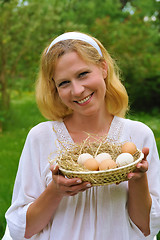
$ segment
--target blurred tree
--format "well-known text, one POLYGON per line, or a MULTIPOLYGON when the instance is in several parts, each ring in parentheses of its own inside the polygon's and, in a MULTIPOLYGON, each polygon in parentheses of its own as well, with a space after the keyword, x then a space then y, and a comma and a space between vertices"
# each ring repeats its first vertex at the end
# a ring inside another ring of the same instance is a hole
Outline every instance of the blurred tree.
MULTIPOLYGON (((45 46, 47 42, 51 41, 51 37, 52 38, 63 31, 63 29, 68 27, 62 22, 61 17, 64 7, 62 2, 59 4, 57 0, 52 1, 51 5, 49 0, 40 3, 35 0, 31 1, 23 1, 13 0, 11 1, 1 1, 0 4, 0 74, 0 129, 2 129, 2 122, 4 122, 6 113, 9 108, 10 98, 10 90, 14 88, 27 88, 32 87, 34 82, 40 56, 41 53, 45 46), (21 81, 22 78, 25 81, 21 81)), ((76 24, 69 23, 69 28, 76 27, 76 24)))
POLYGON ((125 84, 127 88, 131 101, 132 107, 141 109, 145 110, 149 110, 156 106, 158 107, 160 104, 160 83, 160 38, 156 21, 160 21, 158 19, 152 18, 157 10, 157 2, 149 0, 145 1, 141 0, 136 5, 136 1, 133 1, 134 5, 131 5, 131 2, 128 2, 123 9, 121 16, 121 22, 118 18, 114 18, 110 16, 107 16, 103 18, 98 18, 95 23, 91 30, 91 31, 96 33, 96 35, 102 42, 109 51, 113 57, 117 59, 118 63, 123 72, 125 80, 125 84), (129 15, 124 15, 123 12, 127 14, 129 15), (146 22, 145 19, 149 19, 146 22))
POLYGON ((108 0, 102 1, 90 0, 86 1, 70 0, 68 3, 68 11, 63 14, 65 20, 70 19, 74 20, 78 23, 82 23, 87 27, 86 31, 101 40, 101 41, 109 51, 114 58, 116 58, 124 75, 125 82, 130 98, 132 106, 136 108, 151 109, 154 105, 159 107, 160 101, 158 96, 160 93, 160 88, 159 84, 160 80, 160 48, 159 39, 160 41, 159 30, 160 23, 158 16, 159 16, 160 2, 153 0, 140 0, 142 1, 134 0, 108 0))
POLYGON ((121 9, 123 9, 126 5, 126 4, 131 1, 127 0, 120 0, 121 4, 121 9))
POLYGON ((45 46, 56 36, 63 32, 76 30, 90 33, 94 36, 99 38, 112 55, 116 58, 123 71, 129 93, 132 99, 144 99, 140 102, 148 101, 150 105, 154 104, 151 98, 152 95, 157 96, 159 87, 159 78, 160 74, 159 69, 159 50, 160 2, 153 0, 98 0, 80 0, 52 0, 54 1, 47 0, 39 2, 36 0, 7 0, 0 0, 0 122, 4 121, 4 114, 9 105, 9 97, 11 89, 32 89, 34 81, 36 76, 40 55, 45 46))

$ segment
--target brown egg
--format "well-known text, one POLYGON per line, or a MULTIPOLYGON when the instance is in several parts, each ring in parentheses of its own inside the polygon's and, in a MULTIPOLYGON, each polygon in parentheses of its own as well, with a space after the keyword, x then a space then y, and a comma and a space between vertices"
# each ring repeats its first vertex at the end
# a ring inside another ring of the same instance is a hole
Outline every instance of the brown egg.
POLYGON ((98 171, 99 167, 98 162, 97 163, 96 159, 92 158, 87 159, 84 163, 84 166, 89 170, 94 171, 98 171))
POLYGON ((136 145, 132 142, 127 142, 122 145, 122 150, 121 148, 122 153, 129 153, 133 155, 137 150, 137 149, 136 145))
POLYGON ((117 167, 116 163, 112 160, 110 159, 105 159, 107 160, 103 160, 99 165, 99 170, 106 170, 111 169, 117 167))

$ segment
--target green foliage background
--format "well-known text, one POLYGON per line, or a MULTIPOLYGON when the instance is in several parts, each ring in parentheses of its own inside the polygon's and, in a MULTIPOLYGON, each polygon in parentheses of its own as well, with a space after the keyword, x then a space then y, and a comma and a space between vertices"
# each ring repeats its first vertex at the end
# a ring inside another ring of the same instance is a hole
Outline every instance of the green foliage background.
POLYGON ((33 89, 34 81, 38 71, 40 56, 43 50, 51 41, 56 36, 66 31, 82 31, 90 34, 98 38, 116 60, 122 71, 124 82, 129 94, 132 108, 149 110, 160 105, 160 4, 160 0, 125 0, 87 0, 51 0, 40 1, 32 0, 25 1, 15 0, 10 1, 0 0, 0 92, 1 110, 5 110, 9 105, 9 99, 10 93, 13 89, 22 90, 28 90, 33 89), (5 91, 5 97, 2 96, 5 91))
POLYGON ((34 83, 38 72, 40 56, 44 48, 51 42, 53 38, 66 31, 80 31, 88 33, 99 39, 104 45, 120 67, 122 71, 122 77, 130 98, 130 103, 133 115, 153 128, 159 148, 160 130, 159 120, 160 112, 159 108, 160 104, 160 0, 154 0, 83 0, 46 0, 42 1, 32 0, 0 0, 0 132, 0 169, 0 183, 0 197, 0 212, 0 238, 3 233, 5 224, 4 217, 4 213, 9 205, 14 179, 21 150, 28 131, 33 125, 44 119, 39 114, 32 96, 30 92, 34 92, 34 83), (153 117, 151 122, 150 117, 144 112, 148 112, 153 117), (137 111, 142 113, 135 114, 137 111), (10 178, 6 178, 7 174, 10 178), (8 192, 6 195, 6 188, 8 192))

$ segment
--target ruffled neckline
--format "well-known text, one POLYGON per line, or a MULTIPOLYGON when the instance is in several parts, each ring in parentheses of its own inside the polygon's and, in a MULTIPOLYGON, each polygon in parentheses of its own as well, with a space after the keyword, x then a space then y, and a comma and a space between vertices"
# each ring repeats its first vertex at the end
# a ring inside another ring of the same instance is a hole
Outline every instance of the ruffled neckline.
MULTIPOLYGON (((72 144, 74 144, 74 142, 70 134, 69 133, 67 128, 63 121, 57 121, 53 122, 53 129, 55 132, 57 136, 59 142, 63 143, 63 146, 68 149, 69 147, 69 143, 72 144)), ((122 122, 120 117, 114 116, 110 126, 109 131, 107 135, 107 139, 109 139, 115 142, 118 142, 120 138, 122 132, 123 126, 123 122, 122 122)))

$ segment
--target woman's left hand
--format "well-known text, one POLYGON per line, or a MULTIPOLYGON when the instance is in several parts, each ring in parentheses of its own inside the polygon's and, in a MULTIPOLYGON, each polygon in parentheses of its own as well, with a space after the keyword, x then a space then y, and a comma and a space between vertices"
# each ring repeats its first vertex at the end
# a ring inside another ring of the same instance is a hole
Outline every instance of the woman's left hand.
POLYGON ((131 173, 128 173, 128 177, 129 181, 131 179, 137 179, 141 178, 148 169, 148 165, 147 156, 149 153, 149 148, 146 148, 146 147, 142 149, 142 151, 144 155, 144 157, 141 162, 138 163, 136 167, 137 167, 135 171, 131 173))

